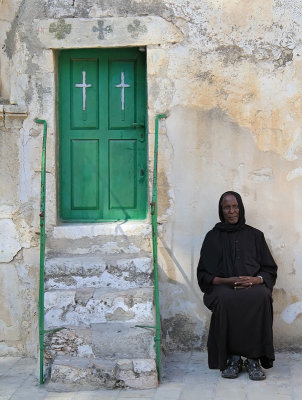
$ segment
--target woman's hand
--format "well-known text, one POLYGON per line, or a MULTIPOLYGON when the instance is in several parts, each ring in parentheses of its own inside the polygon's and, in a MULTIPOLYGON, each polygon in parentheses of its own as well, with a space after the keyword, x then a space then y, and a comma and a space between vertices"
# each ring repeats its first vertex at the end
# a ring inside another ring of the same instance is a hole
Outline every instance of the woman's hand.
POLYGON ((245 289, 250 287, 254 285, 261 284, 263 280, 259 277, 245 276, 240 276, 238 277, 230 277, 228 278, 216 277, 212 280, 212 284, 215 285, 226 285, 230 286, 235 289, 245 289))
POLYGON ((237 279, 234 283, 234 289, 243 289, 248 288, 254 285, 257 285, 262 283, 262 279, 259 277, 245 276, 241 276, 237 278, 237 279))
POLYGON ((224 278, 220 277, 216 277, 212 280, 212 284, 215 285, 227 285, 233 287, 235 287, 235 283, 239 281, 240 277, 232 277, 224 278))

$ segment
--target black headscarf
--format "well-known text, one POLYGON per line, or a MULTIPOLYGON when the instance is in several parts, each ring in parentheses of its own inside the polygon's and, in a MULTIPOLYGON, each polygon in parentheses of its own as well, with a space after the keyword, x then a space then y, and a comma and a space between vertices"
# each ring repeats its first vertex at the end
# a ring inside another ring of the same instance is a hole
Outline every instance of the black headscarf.
POLYGON ((235 232, 239 230, 244 229, 243 228, 245 224, 245 211, 242 199, 239 193, 231 191, 227 191, 220 196, 218 207, 219 217, 221 221, 221 222, 216 224, 214 228, 214 229, 218 229, 220 231, 231 232, 235 232), (236 198, 239 208, 239 218, 237 223, 235 224, 231 224, 225 223, 223 213, 222 206, 222 202, 223 198, 228 195, 232 195, 236 198))
POLYGON ((218 230, 220 233, 220 237, 222 248, 222 265, 223 269, 222 276, 230 276, 234 275, 234 256, 232 252, 232 246, 231 248, 230 238, 228 233, 232 232, 236 232, 242 230, 245 225, 245 212, 243 203, 240 194, 236 192, 231 191, 227 191, 220 196, 218 207, 219 215, 221 222, 215 225, 214 230, 218 230), (237 224, 230 224, 225 222, 224 219, 222 207, 222 202, 223 198, 228 195, 233 195, 236 199, 238 204, 239 210, 239 218, 237 224))
POLYGON ((208 232, 205 238, 201 249, 200 258, 197 270, 197 275, 199 286, 203 292, 211 290, 213 277, 226 277, 237 276, 243 272, 237 270, 238 263, 235 262, 236 250, 237 243, 239 243, 241 254, 240 262, 247 263, 243 265, 244 274, 254 276, 259 273, 263 278, 265 283, 268 288, 272 289, 275 283, 277 267, 272 257, 262 232, 245 224, 245 215, 244 208, 241 197, 238 193, 232 191, 228 191, 221 196, 219 202, 219 215, 221 222, 217 223, 212 230, 208 232), (229 224, 224 222, 222 207, 222 198, 227 195, 232 195, 236 198, 239 208, 239 218, 237 224, 229 224), (251 246, 249 242, 253 242, 256 246, 251 246))
POLYGON ((218 206, 218 210, 220 221, 214 226, 213 231, 214 236, 211 236, 211 241, 205 240, 201 255, 205 262, 205 265, 211 265, 211 269, 214 267, 215 275, 223 277, 237 276, 234 263, 234 255, 232 251, 230 233, 239 231, 243 229, 245 225, 244 207, 239 193, 229 191, 222 194, 219 200, 218 206), (237 201, 239 209, 239 216, 237 224, 229 224, 224 221, 222 206, 222 200, 226 195, 231 195, 235 197, 237 201))

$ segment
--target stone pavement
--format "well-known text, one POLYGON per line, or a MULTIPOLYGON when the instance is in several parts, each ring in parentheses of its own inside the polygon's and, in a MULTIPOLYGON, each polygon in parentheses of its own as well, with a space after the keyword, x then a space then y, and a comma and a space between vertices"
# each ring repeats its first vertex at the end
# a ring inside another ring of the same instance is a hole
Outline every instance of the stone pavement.
POLYGON ((207 369, 207 353, 199 352, 192 353, 176 353, 166 357, 162 382, 157 389, 147 390, 104 390, 69 392, 47 392, 47 386, 40 386, 35 377, 35 372, 37 364, 35 360, 26 358, 8 357, 0 357, 0 400, 115 400, 133 400, 137 399, 150 400, 280 400, 302 400, 302 353, 277 353, 274 368, 266 371, 267 377, 266 381, 254 382, 249 380, 246 372, 242 372, 236 380, 227 380, 220 377, 219 371, 207 369))

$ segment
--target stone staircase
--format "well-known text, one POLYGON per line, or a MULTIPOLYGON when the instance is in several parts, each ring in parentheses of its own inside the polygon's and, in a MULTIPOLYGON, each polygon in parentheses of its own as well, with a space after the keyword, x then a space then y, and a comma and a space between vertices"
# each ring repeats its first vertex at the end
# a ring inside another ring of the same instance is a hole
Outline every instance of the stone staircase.
POLYGON ((153 269, 148 232, 127 234, 118 232, 113 235, 95 233, 91 236, 71 237, 62 230, 58 238, 54 235, 48 242, 48 250, 45 267, 45 329, 60 329, 45 335, 45 357, 49 372, 49 388, 60 390, 103 388, 121 388, 125 387, 141 389, 157 387, 156 356, 154 346, 154 329, 136 325, 155 326, 154 304, 153 269))

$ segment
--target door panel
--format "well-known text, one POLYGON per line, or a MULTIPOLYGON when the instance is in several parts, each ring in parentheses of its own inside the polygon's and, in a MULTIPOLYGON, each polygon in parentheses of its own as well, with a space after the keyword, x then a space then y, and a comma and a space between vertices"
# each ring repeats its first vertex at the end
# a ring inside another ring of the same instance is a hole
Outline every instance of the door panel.
POLYGON ((136 209, 137 185, 136 172, 137 161, 136 157, 137 151, 136 147, 137 141, 135 140, 110 140, 109 145, 109 209, 117 209, 121 208, 126 209, 136 209))
POLYGON ((98 199, 99 189, 99 178, 98 174, 99 156, 99 145, 98 140, 71 140, 71 174, 72 178, 71 193, 71 207, 73 210, 86 209, 97 209, 99 203, 98 199))
POLYGON ((145 55, 136 49, 86 49, 82 50, 65 50, 59 54, 59 78, 60 182, 60 215, 63 220, 76 221, 94 221, 128 219, 142 219, 146 217, 147 203, 147 146, 145 121, 146 105, 145 76, 145 55))

